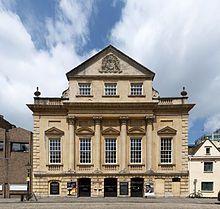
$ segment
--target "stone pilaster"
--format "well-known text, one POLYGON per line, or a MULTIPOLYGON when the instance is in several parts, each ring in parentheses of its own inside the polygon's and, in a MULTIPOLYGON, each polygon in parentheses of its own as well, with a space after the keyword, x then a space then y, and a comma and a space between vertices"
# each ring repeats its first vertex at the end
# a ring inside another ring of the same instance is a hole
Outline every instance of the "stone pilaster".
POLYGON ((127 160, 129 157, 127 155, 127 145, 128 147, 127 142, 127 123, 128 117, 120 117, 121 126, 120 137, 120 159, 121 171, 126 171, 127 169, 127 164, 128 164, 127 160))
POLYGON ((95 125, 95 156, 94 167, 96 171, 100 171, 101 169, 101 120, 102 118, 98 116, 94 116, 96 117, 93 117, 95 125))
POLYGON ((74 170, 74 172, 76 167, 75 158, 76 160, 75 151, 75 117, 73 116, 69 116, 68 118, 67 116, 67 121, 69 125, 69 139, 68 143, 69 147, 69 152, 68 159, 69 157, 68 166, 68 170, 74 170))
POLYGON ((152 142, 153 144, 152 139, 152 134, 153 126, 154 116, 152 115, 148 115, 150 116, 146 116, 145 121, 146 119, 146 169, 147 171, 152 170, 152 142))

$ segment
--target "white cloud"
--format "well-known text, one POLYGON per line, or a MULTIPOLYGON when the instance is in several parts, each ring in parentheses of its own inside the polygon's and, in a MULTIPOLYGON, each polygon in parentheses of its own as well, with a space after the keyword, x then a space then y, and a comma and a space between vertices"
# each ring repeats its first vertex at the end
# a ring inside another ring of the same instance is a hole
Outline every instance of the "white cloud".
POLYGON ((208 1, 204 0, 195 1, 191 0, 180 1, 172 0, 165 1, 161 0, 127 0, 123 10, 121 19, 115 26, 112 31, 111 38, 112 42, 118 47, 154 71, 156 75, 154 82, 155 87, 159 90, 162 96, 178 96, 181 90, 182 86, 186 85, 189 95, 191 101, 196 103, 196 106, 192 112, 192 119, 213 116, 220 113, 220 98, 219 96, 220 84, 219 80, 220 76, 220 50, 219 46, 220 40, 220 2, 217 0, 208 1))
POLYGON ((88 21, 92 11, 92 5, 93 1, 87 1, 87 6, 81 4, 76 0, 69 1, 61 0, 58 6, 56 16, 53 20, 48 18, 46 28, 47 34, 42 34, 42 38, 45 38, 49 44, 47 50, 38 50, 35 46, 28 31, 23 24, 19 16, 10 9, 10 5, 5 5, 5 2, 0 1, 0 58, 1 62, 0 67, 0 82, 1 86, 0 91, 0 114, 3 114, 11 122, 21 127, 32 128, 32 118, 30 110, 26 107, 25 103, 32 103, 33 93, 38 85, 43 96, 60 96, 61 92, 66 89, 68 84, 65 75, 70 69, 86 58, 87 54, 83 57, 77 54, 77 47, 85 43, 89 32, 88 21))
POLYGON ((207 121, 204 126, 205 131, 211 133, 214 131, 215 131, 220 128, 220 114, 216 114, 216 115, 209 117, 207 121))

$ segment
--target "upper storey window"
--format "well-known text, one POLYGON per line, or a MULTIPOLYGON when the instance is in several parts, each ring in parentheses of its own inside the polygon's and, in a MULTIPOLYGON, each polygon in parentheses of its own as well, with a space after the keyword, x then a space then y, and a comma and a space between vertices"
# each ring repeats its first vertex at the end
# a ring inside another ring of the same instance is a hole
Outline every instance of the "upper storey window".
POLYGON ((90 96, 91 94, 91 84, 89 83, 79 83, 79 95, 82 96, 90 96))
POLYGON ((117 84, 115 83, 105 83, 105 89, 104 90, 105 96, 116 96, 117 94, 117 84))
POLYGON ((131 96, 139 96, 143 95, 143 84, 141 83, 131 83, 130 90, 131 96))
POLYGON ((27 143, 16 143, 12 142, 11 145, 11 151, 14 152, 29 152, 29 144, 27 143))

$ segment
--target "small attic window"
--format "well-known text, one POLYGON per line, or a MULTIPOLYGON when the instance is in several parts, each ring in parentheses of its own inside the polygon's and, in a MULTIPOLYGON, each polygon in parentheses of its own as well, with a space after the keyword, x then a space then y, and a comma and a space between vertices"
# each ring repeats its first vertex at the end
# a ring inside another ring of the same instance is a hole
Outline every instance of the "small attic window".
POLYGON ((211 154, 210 151, 210 147, 206 147, 205 149, 206 151, 206 155, 210 155, 211 154))

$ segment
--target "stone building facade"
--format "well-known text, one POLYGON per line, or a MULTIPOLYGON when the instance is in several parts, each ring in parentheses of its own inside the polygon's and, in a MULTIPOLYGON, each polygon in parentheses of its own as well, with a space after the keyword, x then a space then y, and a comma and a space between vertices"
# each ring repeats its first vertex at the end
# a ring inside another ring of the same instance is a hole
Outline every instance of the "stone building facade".
POLYGON ((35 92, 34 104, 27 104, 33 113, 33 192, 40 196, 57 195, 89 196, 96 197, 121 196, 143 196, 148 193, 153 193, 157 196, 186 196, 188 192, 188 113, 194 105, 187 102, 187 94, 184 89, 181 97, 160 97, 158 92, 151 86, 155 74, 114 47, 110 45, 66 74, 69 83, 69 87, 60 98, 49 98, 39 97, 40 91, 35 92))
POLYGON ((0 197, 6 198, 18 196, 18 195, 27 193, 27 184, 28 168, 26 165, 31 162, 30 148, 30 144, 32 135, 31 132, 19 127, 18 128, 14 125, 11 124, 0 115, 0 197))

